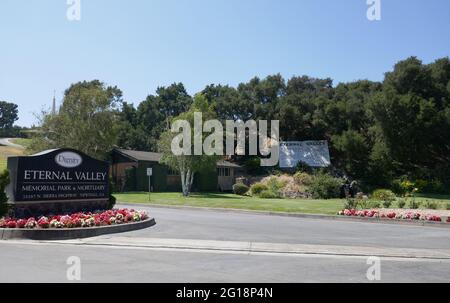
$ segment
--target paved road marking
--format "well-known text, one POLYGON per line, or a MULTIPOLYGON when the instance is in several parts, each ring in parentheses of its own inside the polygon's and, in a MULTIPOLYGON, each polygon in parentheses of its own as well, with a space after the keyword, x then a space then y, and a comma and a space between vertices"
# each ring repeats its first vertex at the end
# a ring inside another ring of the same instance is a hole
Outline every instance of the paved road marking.
POLYGON ((143 238, 120 237, 110 236, 102 236, 93 238, 85 239, 58 241, 15 241, 13 240, 0 242, 0 244, 39 245, 64 245, 88 247, 106 247, 127 249, 152 249, 177 251, 209 252, 226 253, 253 254, 301 255, 310 256, 329 256, 360 257, 378 256, 379 257, 409 260, 413 259, 428 260, 436 260, 450 262, 450 250, 398 248, 364 247, 354 246, 319 245, 299 244, 275 243, 223 241, 188 239, 143 238))

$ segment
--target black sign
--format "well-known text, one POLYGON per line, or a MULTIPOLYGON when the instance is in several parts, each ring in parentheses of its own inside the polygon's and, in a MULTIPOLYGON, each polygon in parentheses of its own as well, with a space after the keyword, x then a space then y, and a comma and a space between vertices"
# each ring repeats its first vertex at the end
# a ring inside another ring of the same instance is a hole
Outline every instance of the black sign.
POLYGON ((10 172, 11 180, 9 194, 12 201, 19 202, 50 201, 90 200, 107 199, 109 196, 109 186, 108 177, 109 166, 107 162, 96 160, 78 151, 70 149, 59 149, 45 152, 31 156, 25 157, 12 157, 8 158, 8 168, 10 172))

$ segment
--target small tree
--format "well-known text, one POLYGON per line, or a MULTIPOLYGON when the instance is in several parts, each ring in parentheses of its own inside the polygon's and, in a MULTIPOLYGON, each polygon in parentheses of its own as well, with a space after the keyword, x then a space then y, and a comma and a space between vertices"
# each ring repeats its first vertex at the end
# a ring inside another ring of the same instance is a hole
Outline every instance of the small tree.
MULTIPOLYGON (((191 153, 189 154, 175 155, 172 150, 172 142, 177 135, 171 131, 167 131, 162 134, 158 144, 160 152, 162 152, 162 162, 180 173, 183 196, 189 196, 194 181, 194 177, 196 173, 202 170, 207 170, 214 169, 218 158, 216 155, 195 155, 193 146, 190 147, 191 153)), ((206 99, 203 95, 198 94, 194 97, 194 101, 189 111, 178 116, 173 119, 172 123, 178 120, 187 121, 191 127, 191 138, 194 138, 194 113, 201 112, 204 119, 214 119, 216 116, 213 110, 209 105, 206 99)), ((202 137, 204 138, 210 134, 207 133, 202 133, 202 137)))

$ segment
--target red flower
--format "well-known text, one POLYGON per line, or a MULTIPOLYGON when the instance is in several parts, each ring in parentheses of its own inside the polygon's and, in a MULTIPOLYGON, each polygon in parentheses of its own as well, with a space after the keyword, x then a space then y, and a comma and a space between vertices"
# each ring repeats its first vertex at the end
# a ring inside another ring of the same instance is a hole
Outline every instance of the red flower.
POLYGON ((48 218, 44 217, 41 217, 38 221, 38 226, 42 228, 49 228, 49 222, 48 218))
POLYGON ((17 226, 17 224, 15 220, 11 220, 7 222, 7 227, 10 228, 16 228, 17 226))
POLYGON ((17 226, 17 228, 24 228, 27 223, 27 220, 20 219, 22 220, 19 220, 16 222, 17 226))

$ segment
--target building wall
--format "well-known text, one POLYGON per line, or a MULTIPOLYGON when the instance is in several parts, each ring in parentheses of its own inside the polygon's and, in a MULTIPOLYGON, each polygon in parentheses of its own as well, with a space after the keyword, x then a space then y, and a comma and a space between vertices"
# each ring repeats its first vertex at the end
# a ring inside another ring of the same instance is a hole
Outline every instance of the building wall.
MULTIPOLYGON (((132 162, 127 158, 120 155, 113 155, 112 159, 111 172, 113 178, 116 183, 116 189, 123 191, 149 191, 149 180, 147 174, 147 168, 151 167, 153 170, 153 175, 151 178, 151 183, 152 191, 157 192, 164 192, 168 191, 181 192, 181 180, 180 176, 176 176, 168 175, 168 167, 157 162, 146 161, 132 162), (127 170, 130 179, 126 182, 127 170)), ((235 183, 235 168, 230 168, 230 176, 219 176, 216 169, 196 173, 192 190, 200 192, 214 192, 218 190, 225 191, 231 191, 232 187, 235 183)))
MULTIPOLYGON (((216 174, 218 175, 218 186, 220 191, 232 191, 233 187, 233 186, 235 183, 235 169, 233 168, 229 168, 230 175, 228 176, 221 176, 220 174, 216 174)), ((224 167, 218 167, 218 169, 222 168, 224 167)))

